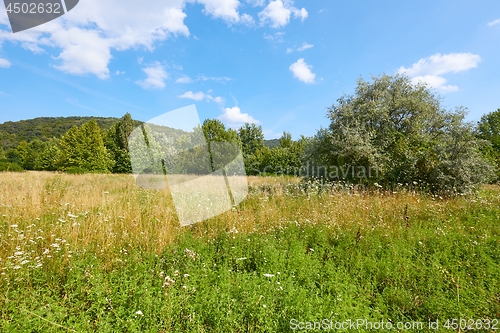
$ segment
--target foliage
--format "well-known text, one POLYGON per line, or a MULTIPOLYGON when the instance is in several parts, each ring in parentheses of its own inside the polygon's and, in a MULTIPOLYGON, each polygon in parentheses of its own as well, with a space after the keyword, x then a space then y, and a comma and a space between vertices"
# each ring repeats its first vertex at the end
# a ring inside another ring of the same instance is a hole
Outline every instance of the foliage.
POLYGON ((99 127, 96 121, 92 120, 83 125, 79 128, 75 126, 70 129, 62 138, 60 142, 61 151, 59 161, 59 166, 64 170, 74 167, 80 168, 90 172, 100 172, 107 173, 115 163, 110 157, 104 145, 99 127))
MULTIPOLYGON (((24 140, 28 143, 36 139, 43 141, 48 141, 54 138, 59 138, 65 134, 71 127, 76 126, 80 127, 91 120, 95 120, 101 129, 107 130, 119 120, 115 118, 93 117, 43 117, 13 122, 10 121, 0 124, 0 140, 2 145, 5 149, 14 148, 18 146, 20 142, 24 140)), ((134 127, 139 125, 140 121, 134 121, 134 127)))
POLYGON ((19 164, 10 162, 4 160, 0 160, 0 172, 23 172, 24 170, 19 164))
POLYGON ((61 152, 58 144, 60 140, 54 139, 49 141, 45 144, 45 148, 40 154, 37 159, 35 163, 35 170, 48 171, 54 171, 58 170, 58 162, 61 158, 60 156, 61 152))
POLYGON ((477 126, 477 136, 482 139, 489 141, 491 145, 483 148, 482 151, 485 156, 495 165, 496 169, 496 180, 500 180, 500 109, 497 110, 483 116, 482 117, 477 126))
POLYGON ((263 175, 269 174, 280 175, 293 175, 298 176, 302 174, 303 158, 306 139, 302 136, 298 141, 293 141, 291 134, 284 131, 282 136, 279 140, 279 146, 270 149, 266 147, 260 149, 260 162, 259 169, 263 175))
POLYGON ((254 124, 245 123, 238 131, 238 135, 242 144, 242 150, 247 174, 251 175, 255 175, 259 173, 260 166, 261 162, 262 151, 265 147, 264 142, 264 136, 262 131, 262 127, 254 124))
POLYGON ((472 127, 464 122, 465 108, 460 108, 453 112, 443 109, 438 98, 425 85, 413 85, 408 77, 382 75, 369 82, 359 79, 354 95, 343 95, 328 111, 328 117, 331 122, 328 130, 321 130, 315 138, 317 150, 312 152, 311 156, 316 156, 315 165, 326 163, 324 176, 331 178, 340 178, 340 169, 349 181, 393 187, 398 184, 424 183, 430 191, 446 194, 465 193, 475 190, 478 185, 488 180, 491 174, 491 166, 479 153, 479 149, 485 145, 484 141, 476 139, 472 134, 472 127))
MULTIPOLYGON (((340 322, 362 318, 374 322, 393 322, 394 330, 413 332, 433 331, 428 329, 395 329, 397 322, 440 322, 440 332, 449 318, 476 319, 473 329, 482 333, 487 320, 498 320, 500 287, 500 224, 500 187, 488 185, 472 199, 461 197, 442 199, 436 196, 416 194, 408 191, 394 192, 318 194, 313 191, 289 194, 283 191, 268 192, 268 184, 278 184, 286 189, 292 182, 284 181, 285 177, 250 177, 252 190, 247 200, 224 214, 186 228, 179 227, 170 196, 166 191, 150 191, 131 186, 133 180, 128 175, 74 175, 32 172, 20 175, 10 174, 1 176, 0 232, 2 239, 0 250, 0 332, 291 332, 291 320, 340 322)), ((363 327, 349 331, 374 332, 363 327)))
POLYGON ((104 139, 105 147, 110 154, 112 159, 115 163, 111 170, 114 173, 131 173, 132 169, 130 160, 129 151, 128 139, 134 128, 134 124, 130 114, 126 113, 119 122, 115 123, 105 134, 104 139))

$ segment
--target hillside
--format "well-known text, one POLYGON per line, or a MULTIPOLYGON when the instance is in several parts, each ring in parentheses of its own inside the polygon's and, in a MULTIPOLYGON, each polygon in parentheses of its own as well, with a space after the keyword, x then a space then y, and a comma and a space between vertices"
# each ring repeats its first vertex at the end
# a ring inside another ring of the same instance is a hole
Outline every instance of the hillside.
MULTIPOLYGON (((36 139, 47 141, 53 138, 59 138, 67 132, 73 126, 80 126, 89 121, 94 119, 102 130, 108 130, 114 124, 120 120, 119 118, 109 117, 42 117, 31 119, 12 122, 10 121, 0 124, 0 141, 4 150, 17 147, 22 140, 30 142, 36 139)), ((271 148, 279 144, 278 138, 271 140, 265 140, 265 145, 271 148)), ((138 126, 142 123, 136 120, 134 125, 138 126)))
MULTIPOLYGON (((63 135, 73 126, 80 126, 93 119, 97 122, 100 128, 107 131, 113 124, 119 121, 119 118, 106 117, 43 117, 38 118, 13 122, 10 121, 0 124, 0 137, 1 143, 4 149, 14 148, 22 141, 32 142, 35 138, 46 142, 52 138, 59 138, 63 135)), ((137 126, 141 123, 137 121, 137 126)))

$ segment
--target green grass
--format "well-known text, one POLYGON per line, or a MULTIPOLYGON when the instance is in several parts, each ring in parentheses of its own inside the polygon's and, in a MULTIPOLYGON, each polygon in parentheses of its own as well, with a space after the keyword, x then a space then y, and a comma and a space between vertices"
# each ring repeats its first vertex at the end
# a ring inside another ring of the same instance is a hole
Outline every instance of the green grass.
MULTIPOLYGON (((374 203, 381 198, 375 195, 363 199, 345 194, 337 198, 316 196, 306 197, 285 197, 268 195, 265 203, 260 197, 251 197, 234 212, 181 230, 159 253, 137 243, 104 249, 101 243, 88 241, 85 246, 68 246, 50 247, 50 255, 43 255, 44 248, 19 248, 17 252, 35 251, 42 258, 40 267, 35 267, 36 260, 20 264, 26 253, 12 253, 1 262, 0 303, 0 331, 9 332, 290 332, 292 319, 311 322, 326 319, 337 321, 364 319, 374 322, 386 321, 399 322, 439 320, 441 332, 448 331, 442 326, 447 319, 500 319, 500 191, 495 187, 482 192, 479 197, 439 200, 429 197, 391 197, 402 204, 391 208, 396 214, 382 216, 375 210, 365 216, 370 220, 364 224, 346 221, 342 224, 302 216, 295 209, 296 218, 289 214, 291 204, 327 211, 327 203, 341 200, 374 203), (230 228, 231 215, 264 217, 245 232, 230 228), (398 208, 406 202, 415 203, 408 210, 408 220, 398 208), (262 207, 275 209, 275 215, 262 215, 262 207), (266 221, 271 216, 277 221, 266 221)), ((5 215, 3 220, 2 243, 11 242, 16 229, 5 229, 5 215)), ((354 219, 352 212, 344 211, 345 219, 354 219)))

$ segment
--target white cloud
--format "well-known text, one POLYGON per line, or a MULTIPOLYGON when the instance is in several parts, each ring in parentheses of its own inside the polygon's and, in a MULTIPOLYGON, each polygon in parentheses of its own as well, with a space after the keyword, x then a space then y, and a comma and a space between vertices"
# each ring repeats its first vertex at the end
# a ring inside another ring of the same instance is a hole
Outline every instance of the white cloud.
POLYGON ((147 76, 147 78, 143 80, 136 81, 136 83, 145 89, 163 89, 165 86, 165 80, 168 79, 168 75, 164 68, 160 63, 157 62, 149 66, 142 69, 147 76))
POLYGON ((220 96, 214 97, 208 93, 212 92, 211 91, 210 89, 209 92, 206 94, 200 91, 200 92, 193 93, 192 91, 188 91, 183 94, 177 97, 180 97, 178 98, 191 99, 197 101, 207 100, 216 102, 218 104, 223 104, 223 100, 220 96))
POLYGON ((417 83, 426 84, 430 87, 446 92, 450 92, 457 91, 459 88, 453 85, 446 85, 447 79, 441 76, 450 73, 456 73, 466 71, 473 68, 476 68, 481 60, 479 55, 468 53, 453 53, 442 55, 438 53, 427 58, 424 58, 413 64, 410 68, 400 67, 397 72, 399 74, 405 74, 411 77, 413 83, 417 83))
POLYGON ((293 74, 296 78, 305 83, 312 84, 310 83, 315 83, 316 74, 312 72, 312 66, 308 64, 304 61, 304 58, 300 58, 299 60, 292 64, 289 68, 289 69, 293 74))
POLYGON ((287 48, 286 51, 287 55, 288 54, 293 52, 293 49, 291 48, 287 48))
POLYGON ((192 99, 196 101, 200 101, 204 99, 205 97, 205 93, 201 92, 199 92, 193 93, 192 91, 188 91, 183 94, 177 97, 180 97, 178 98, 192 99))
MULTIPOLYGON (((43 53, 45 46, 57 50, 58 54, 54 57, 59 62, 54 66, 63 72, 80 75, 90 73, 102 79, 109 78, 109 71, 108 67, 113 50, 123 51, 128 49, 142 47, 152 51, 157 43, 173 36, 189 36, 190 32, 184 21, 187 15, 183 11, 187 2, 197 2, 204 5, 204 14, 223 20, 230 24, 238 22, 249 25, 254 23, 252 16, 246 14, 240 15, 237 10, 240 5, 240 0, 144 0, 140 1, 132 0, 87 0, 80 1, 77 8, 58 19, 28 30, 14 34, 5 30, 0 30, 0 45, 7 41, 16 43, 29 50, 36 53, 43 53)), ((8 25, 8 19, 5 11, 0 10, 0 24, 8 25)))
POLYGON ((232 80, 231 78, 227 77, 210 77, 203 75, 199 75, 196 80, 199 81, 199 80, 204 81, 216 81, 214 82, 224 83, 232 80))
POLYGON ((239 0, 197 0, 197 2, 203 4, 205 7, 204 12, 216 18, 221 18, 230 23, 236 23, 240 21, 240 17, 237 10, 240 4, 239 0))
POLYGON ((486 25, 490 26, 490 27, 495 25, 500 24, 500 19, 496 19, 498 20, 495 20, 491 22, 490 22, 486 25))
POLYGON ((275 32, 274 34, 270 35, 264 33, 264 39, 265 39, 271 42, 275 42, 279 43, 284 42, 284 37, 282 37, 286 34, 283 32, 275 32))
POLYGON ((255 25, 255 21, 252 16, 251 16, 247 14, 243 14, 240 18, 240 22, 246 25, 251 26, 255 25))
POLYGON ((237 106, 230 108, 225 108, 224 113, 217 118, 224 122, 231 127, 237 127, 242 125, 245 123, 252 123, 259 124, 260 122, 252 117, 247 113, 242 113, 240 108, 237 106))
POLYGON ((304 43, 302 46, 297 49, 297 51, 303 51, 314 47, 314 45, 312 44, 304 43))
POLYGON ((423 75, 429 74, 432 75, 440 75, 452 72, 455 73, 468 70, 472 68, 476 68, 481 59, 479 55, 468 53, 453 53, 442 55, 438 53, 427 58, 424 58, 415 63, 409 68, 402 67, 397 71, 400 73, 405 73, 410 76, 423 75))
POLYGON ((179 78, 174 82, 179 83, 180 83, 184 84, 193 82, 193 80, 188 76, 185 75, 179 78))
POLYGON ((285 0, 285 3, 281 0, 272 1, 258 14, 261 22, 261 24, 269 23, 272 28, 278 28, 286 26, 289 23, 292 13, 295 18, 299 18, 303 21, 304 19, 308 17, 308 11, 304 8, 300 9, 293 7, 293 1, 289 0, 285 0))
POLYGON ((308 17, 308 13, 306 9, 305 8, 301 8, 300 10, 294 7, 291 7, 291 10, 295 18, 300 18, 301 21, 303 21, 308 17))
POLYGON ((109 77, 109 73, 108 64, 111 58, 110 47, 110 41, 100 37, 97 31, 87 30, 83 30, 75 28, 54 32, 52 36, 53 40, 60 45, 65 45, 64 49, 56 59, 62 60, 62 64, 54 67, 66 73, 81 75, 87 73, 95 74, 99 78, 104 79, 109 77))
POLYGON ((9 68, 11 67, 11 63, 7 59, 1 58, 0 59, 0 68, 9 68))
POLYGON ((427 85, 432 88, 439 89, 444 92, 453 92, 458 90, 460 89, 456 86, 450 85, 444 85, 447 83, 447 79, 444 78, 440 76, 434 75, 426 75, 422 76, 412 77, 412 83, 416 85, 417 84, 422 84, 427 85))
POLYGON ((225 83, 234 79, 227 77, 216 77, 203 75, 199 75, 194 79, 193 79, 186 75, 184 75, 180 77, 174 82, 184 84, 195 82, 198 81, 214 81, 220 83, 225 83))
POLYGON ((109 77, 108 65, 111 58, 111 50, 125 50, 137 47, 143 47, 152 50, 156 42, 164 40, 170 36, 184 35, 189 37, 189 31, 184 22, 186 15, 183 11, 185 0, 166 0, 161 2, 153 0, 144 0, 139 2, 131 0, 86 0, 79 3, 77 8, 58 19, 28 30, 15 34, 5 31, 0 31, 0 44, 5 41, 19 43, 24 47, 40 53, 46 45, 61 51, 55 58, 60 61, 55 67, 67 73, 76 74, 82 74, 91 73, 102 79, 109 77))
POLYGON ((261 7, 265 5, 266 0, 247 0, 245 1, 255 7, 261 7))
POLYGON ((121 71, 117 70, 115 73, 115 75, 122 75, 126 73, 125 71, 121 71))

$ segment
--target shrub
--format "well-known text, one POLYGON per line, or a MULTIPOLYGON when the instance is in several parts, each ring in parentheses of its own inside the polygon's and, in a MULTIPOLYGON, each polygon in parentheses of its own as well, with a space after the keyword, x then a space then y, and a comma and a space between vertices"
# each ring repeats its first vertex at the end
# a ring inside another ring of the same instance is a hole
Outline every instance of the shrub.
POLYGON ((0 161, 0 172, 24 172, 24 170, 19 164, 15 163, 0 161))

